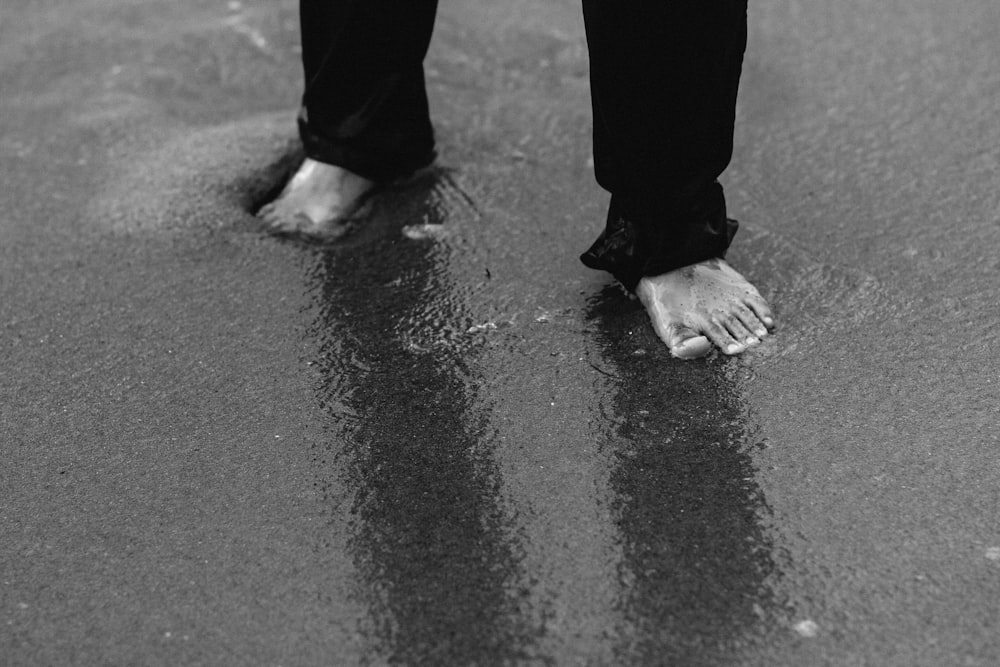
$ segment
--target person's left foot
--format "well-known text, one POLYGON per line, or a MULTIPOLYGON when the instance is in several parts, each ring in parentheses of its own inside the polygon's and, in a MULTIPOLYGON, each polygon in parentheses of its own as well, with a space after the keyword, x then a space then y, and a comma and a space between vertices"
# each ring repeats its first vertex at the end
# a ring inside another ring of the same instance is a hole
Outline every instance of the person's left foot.
POLYGON ((319 162, 308 157, 294 175, 278 198, 260 209, 258 214, 271 231, 280 234, 294 234, 321 239, 337 238, 346 230, 345 222, 357 215, 366 197, 375 186, 374 182, 338 166, 319 162))
POLYGON ((774 325, 773 315, 769 306, 754 286, 722 259, 711 259, 656 276, 642 278, 636 288, 636 294, 645 307, 657 334, 668 346, 674 356, 681 358, 694 358, 707 355, 715 344, 724 354, 737 354, 759 344, 774 325))

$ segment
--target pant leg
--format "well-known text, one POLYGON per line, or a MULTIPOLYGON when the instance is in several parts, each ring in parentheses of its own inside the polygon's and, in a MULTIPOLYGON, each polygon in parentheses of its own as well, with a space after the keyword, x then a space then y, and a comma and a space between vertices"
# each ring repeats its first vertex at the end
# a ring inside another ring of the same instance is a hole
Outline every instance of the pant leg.
POLYGON ((718 180, 732 156, 736 98, 746 39, 746 0, 582 0, 591 64, 595 170, 598 183, 612 194, 606 229, 581 259, 589 267, 611 271, 630 291, 642 276, 655 275, 713 257, 724 256, 737 225, 726 217, 724 194, 718 180))
POLYGON ((298 125, 307 156, 322 162, 335 164, 373 180, 382 181, 404 175, 434 160, 434 136, 429 114, 422 63, 430 41, 436 10, 437 0, 300 0, 300 9, 305 87, 298 125))

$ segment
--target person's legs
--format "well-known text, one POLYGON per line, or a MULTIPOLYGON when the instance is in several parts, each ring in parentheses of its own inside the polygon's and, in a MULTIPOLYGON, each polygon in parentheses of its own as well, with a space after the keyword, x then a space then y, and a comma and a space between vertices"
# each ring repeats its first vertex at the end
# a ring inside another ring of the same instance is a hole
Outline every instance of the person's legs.
POLYGON ((711 350, 709 339, 727 353, 739 352, 758 342, 772 324, 770 311, 756 289, 722 260, 738 225, 727 217, 722 187, 717 181, 732 156, 736 97, 746 38, 746 0, 706 0, 698 3, 679 0, 583 0, 591 65, 591 81, 594 112, 594 156, 597 181, 612 194, 605 232, 580 259, 590 267, 609 271, 644 302, 656 330, 677 356, 699 356, 711 350))
POLYGON ((430 41, 436 10, 436 0, 300 0, 300 9, 305 87, 298 125, 307 159, 277 200, 260 210, 265 222, 276 231, 322 236, 335 231, 337 222, 351 215, 374 186, 410 173, 434 161, 434 137, 428 109, 422 64, 430 41))

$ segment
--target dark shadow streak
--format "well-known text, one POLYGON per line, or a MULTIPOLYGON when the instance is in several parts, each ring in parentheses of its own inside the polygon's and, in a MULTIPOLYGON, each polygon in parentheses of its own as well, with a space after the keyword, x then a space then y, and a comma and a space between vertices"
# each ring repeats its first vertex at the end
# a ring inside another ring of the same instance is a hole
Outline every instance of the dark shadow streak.
POLYGON ((617 460, 610 477, 619 529, 623 542, 623 613, 627 626, 619 650, 620 664, 731 665, 773 625, 764 621, 777 609, 766 580, 777 573, 773 547, 759 520, 771 511, 754 480, 754 468, 749 452, 754 445, 754 426, 747 422, 738 396, 724 370, 734 360, 675 361, 651 332, 641 308, 622 299, 618 289, 609 288, 591 298, 587 317, 595 322, 606 365, 619 370, 610 412, 621 420, 609 444, 617 460), (651 353, 634 355, 636 342, 651 353))
POLYGON ((398 664, 500 664, 518 660, 532 640, 517 616, 516 583, 519 579, 516 550, 504 528, 494 461, 479 445, 485 425, 472 411, 474 393, 465 377, 465 360, 446 345, 432 349, 408 349, 397 333, 400 322, 417 319, 436 290, 449 288, 432 261, 432 241, 406 239, 399 231, 405 224, 446 224, 449 210, 439 189, 449 184, 447 173, 439 170, 405 189, 392 191, 381 197, 363 232, 339 247, 320 251, 316 294, 322 311, 314 330, 322 346, 320 398, 334 425, 330 447, 335 467, 319 471, 333 511, 340 511, 333 489, 346 487, 352 498, 350 552, 362 583, 360 601, 370 613, 361 630, 375 648, 370 660, 398 664))

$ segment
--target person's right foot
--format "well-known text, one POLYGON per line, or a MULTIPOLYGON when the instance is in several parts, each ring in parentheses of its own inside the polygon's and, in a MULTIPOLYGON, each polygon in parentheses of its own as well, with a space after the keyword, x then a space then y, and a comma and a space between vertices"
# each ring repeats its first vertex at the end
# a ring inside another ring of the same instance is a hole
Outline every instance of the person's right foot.
POLYGON ((775 324, 771 309, 755 287, 723 259, 711 259, 659 275, 642 278, 636 288, 636 294, 645 307, 655 330, 674 356, 681 358, 696 358, 710 353, 714 345, 727 355, 737 354, 759 344, 775 324))
POLYGON ((338 237, 346 231, 346 222, 359 210, 366 196, 374 187, 375 183, 341 167, 323 163, 307 158, 296 172, 277 199, 261 208, 258 214, 271 231, 280 234, 295 234, 326 239, 338 237))

